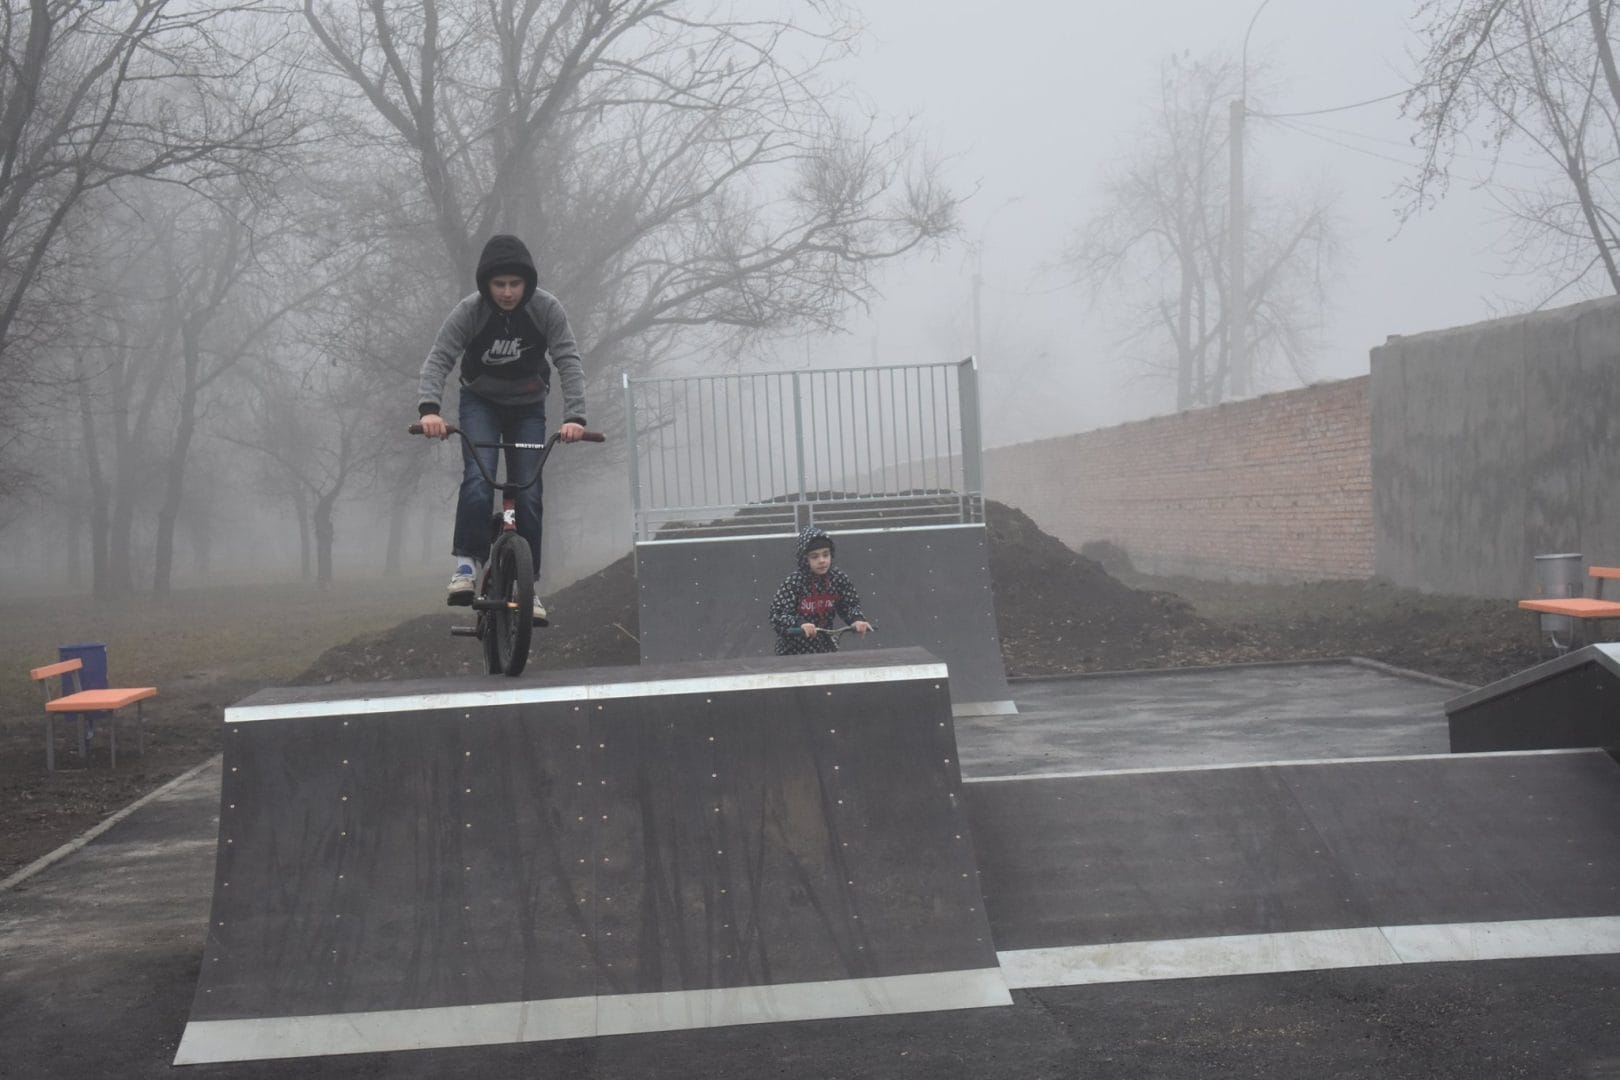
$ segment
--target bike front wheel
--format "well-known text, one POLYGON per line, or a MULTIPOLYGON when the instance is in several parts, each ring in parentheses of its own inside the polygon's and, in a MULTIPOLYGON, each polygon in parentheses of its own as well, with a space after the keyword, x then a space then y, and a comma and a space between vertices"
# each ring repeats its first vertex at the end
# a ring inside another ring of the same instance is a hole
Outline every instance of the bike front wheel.
POLYGON ((484 598, 501 603, 488 612, 489 623, 483 640, 487 669, 490 674, 520 675, 526 665, 531 641, 534 592, 533 560, 527 542, 514 534, 504 534, 495 543, 491 551, 487 587, 484 598))

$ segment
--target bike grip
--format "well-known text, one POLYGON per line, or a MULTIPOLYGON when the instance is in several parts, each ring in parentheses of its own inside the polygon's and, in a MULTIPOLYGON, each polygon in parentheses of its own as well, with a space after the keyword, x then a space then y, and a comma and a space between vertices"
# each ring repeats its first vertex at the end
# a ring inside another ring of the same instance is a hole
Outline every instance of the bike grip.
MULTIPOLYGON (((421 423, 416 423, 409 426, 408 433, 414 435, 419 435, 423 434, 423 429, 421 423)), ((458 434, 457 426, 446 424, 446 434, 451 435, 458 434)))
POLYGON ((581 441, 586 441, 596 443, 601 443, 605 442, 605 434, 594 431, 585 431, 581 436, 581 441))

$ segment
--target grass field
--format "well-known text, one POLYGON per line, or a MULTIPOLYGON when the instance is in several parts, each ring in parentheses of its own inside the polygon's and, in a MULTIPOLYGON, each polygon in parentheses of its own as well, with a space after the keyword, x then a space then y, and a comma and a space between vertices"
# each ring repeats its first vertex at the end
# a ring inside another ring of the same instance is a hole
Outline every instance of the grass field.
MULTIPOLYGON (((41 694, 27 674, 30 668, 56 661, 58 645, 101 641, 108 646, 110 679, 116 684, 173 687, 184 682, 224 680, 273 685, 296 676, 327 648, 442 607, 442 580, 426 576, 343 580, 323 589, 307 582, 234 586, 218 585, 178 591, 166 598, 139 596, 104 604, 83 596, 9 598, 0 602, 0 654, 10 661, 0 670, 0 708, 33 716, 40 708, 41 694)), ((446 640, 446 649, 465 644, 446 640)))
MULTIPOLYGON (((443 579, 435 577, 347 578, 325 589, 299 581, 274 584, 219 585, 182 590, 167 598, 140 596, 103 604, 83 596, 11 596, 0 603, 0 723, 0 879, 218 750, 223 707, 261 688, 291 682, 330 647, 385 629, 428 611, 442 610, 443 579), (108 646, 110 680, 116 685, 154 685, 160 696, 146 703, 145 753, 120 758, 118 770, 110 769, 105 737, 93 741, 90 765, 71 752, 72 736, 59 740, 59 771, 46 773, 43 748, 42 693, 27 671, 56 660, 58 645, 100 641, 108 646)), ((445 640, 445 649, 469 648, 467 643, 445 640)))

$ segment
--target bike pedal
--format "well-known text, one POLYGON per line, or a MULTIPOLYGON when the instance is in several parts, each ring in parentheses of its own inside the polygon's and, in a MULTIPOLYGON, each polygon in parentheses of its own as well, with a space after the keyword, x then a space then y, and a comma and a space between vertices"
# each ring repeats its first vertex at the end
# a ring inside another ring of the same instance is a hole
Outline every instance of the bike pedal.
POLYGON ((474 598, 474 593, 469 591, 464 593, 454 593, 447 595, 446 602, 448 606, 472 606, 474 598))
POLYGON ((451 636, 463 636, 478 637, 478 627, 456 626, 450 629, 451 636))
POLYGON ((532 618, 532 625, 536 627, 546 628, 551 625, 548 619, 532 618))

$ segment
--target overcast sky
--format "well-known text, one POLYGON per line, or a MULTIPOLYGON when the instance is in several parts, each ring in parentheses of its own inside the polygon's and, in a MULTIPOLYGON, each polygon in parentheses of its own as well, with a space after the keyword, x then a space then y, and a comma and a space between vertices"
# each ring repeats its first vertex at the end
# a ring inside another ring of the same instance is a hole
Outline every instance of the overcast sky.
MULTIPOLYGON (((949 160, 949 176, 958 191, 978 190, 964 209, 964 240, 983 242, 986 409, 993 445, 1171 411, 1169 388, 1132 383, 1129 371, 1109 361, 1109 335, 1085 296, 1044 271, 1070 233, 1094 211, 1103 168, 1132 138, 1156 92, 1161 62, 1173 52, 1237 51, 1259 0, 1161 0, 1155 4, 1069 3, 1052 0, 1003 0, 993 6, 911 0, 861 0, 871 37, 847 78, 885 114, 909 116, 949 160)), ((1274 188, 1292 178, 1329 182, 1338 191, 1345 255, 1338 298, 1315 370, 1318 379, 1366 373, 1369 349, 1389 336, 1473 322, 1538 302, 1540 285, 1502 276, 1496 208, 1488 193, 1459 184, 1438 208, 1401 227, 1394 190, 1417 156, 1397 100, 1279 123, 1251 120, 1248 171, 1274 188)), ((1269 100, 1256 104, 1274 113, 1327 109, 1404 90, 1419 42, 1410 23, 1416 0, 1370 0, 1326 6, 1317 0, 1270 0, 1254 24, 1248 59, 1268 66, 1269 100)), ((818 366, 870 363, 874 359, 953 360, 971 350, 971 270, 961 246, 930 263, 913 263, 885 279, 886 300, 844 340, 804 342, 806 355, 818 366)))

